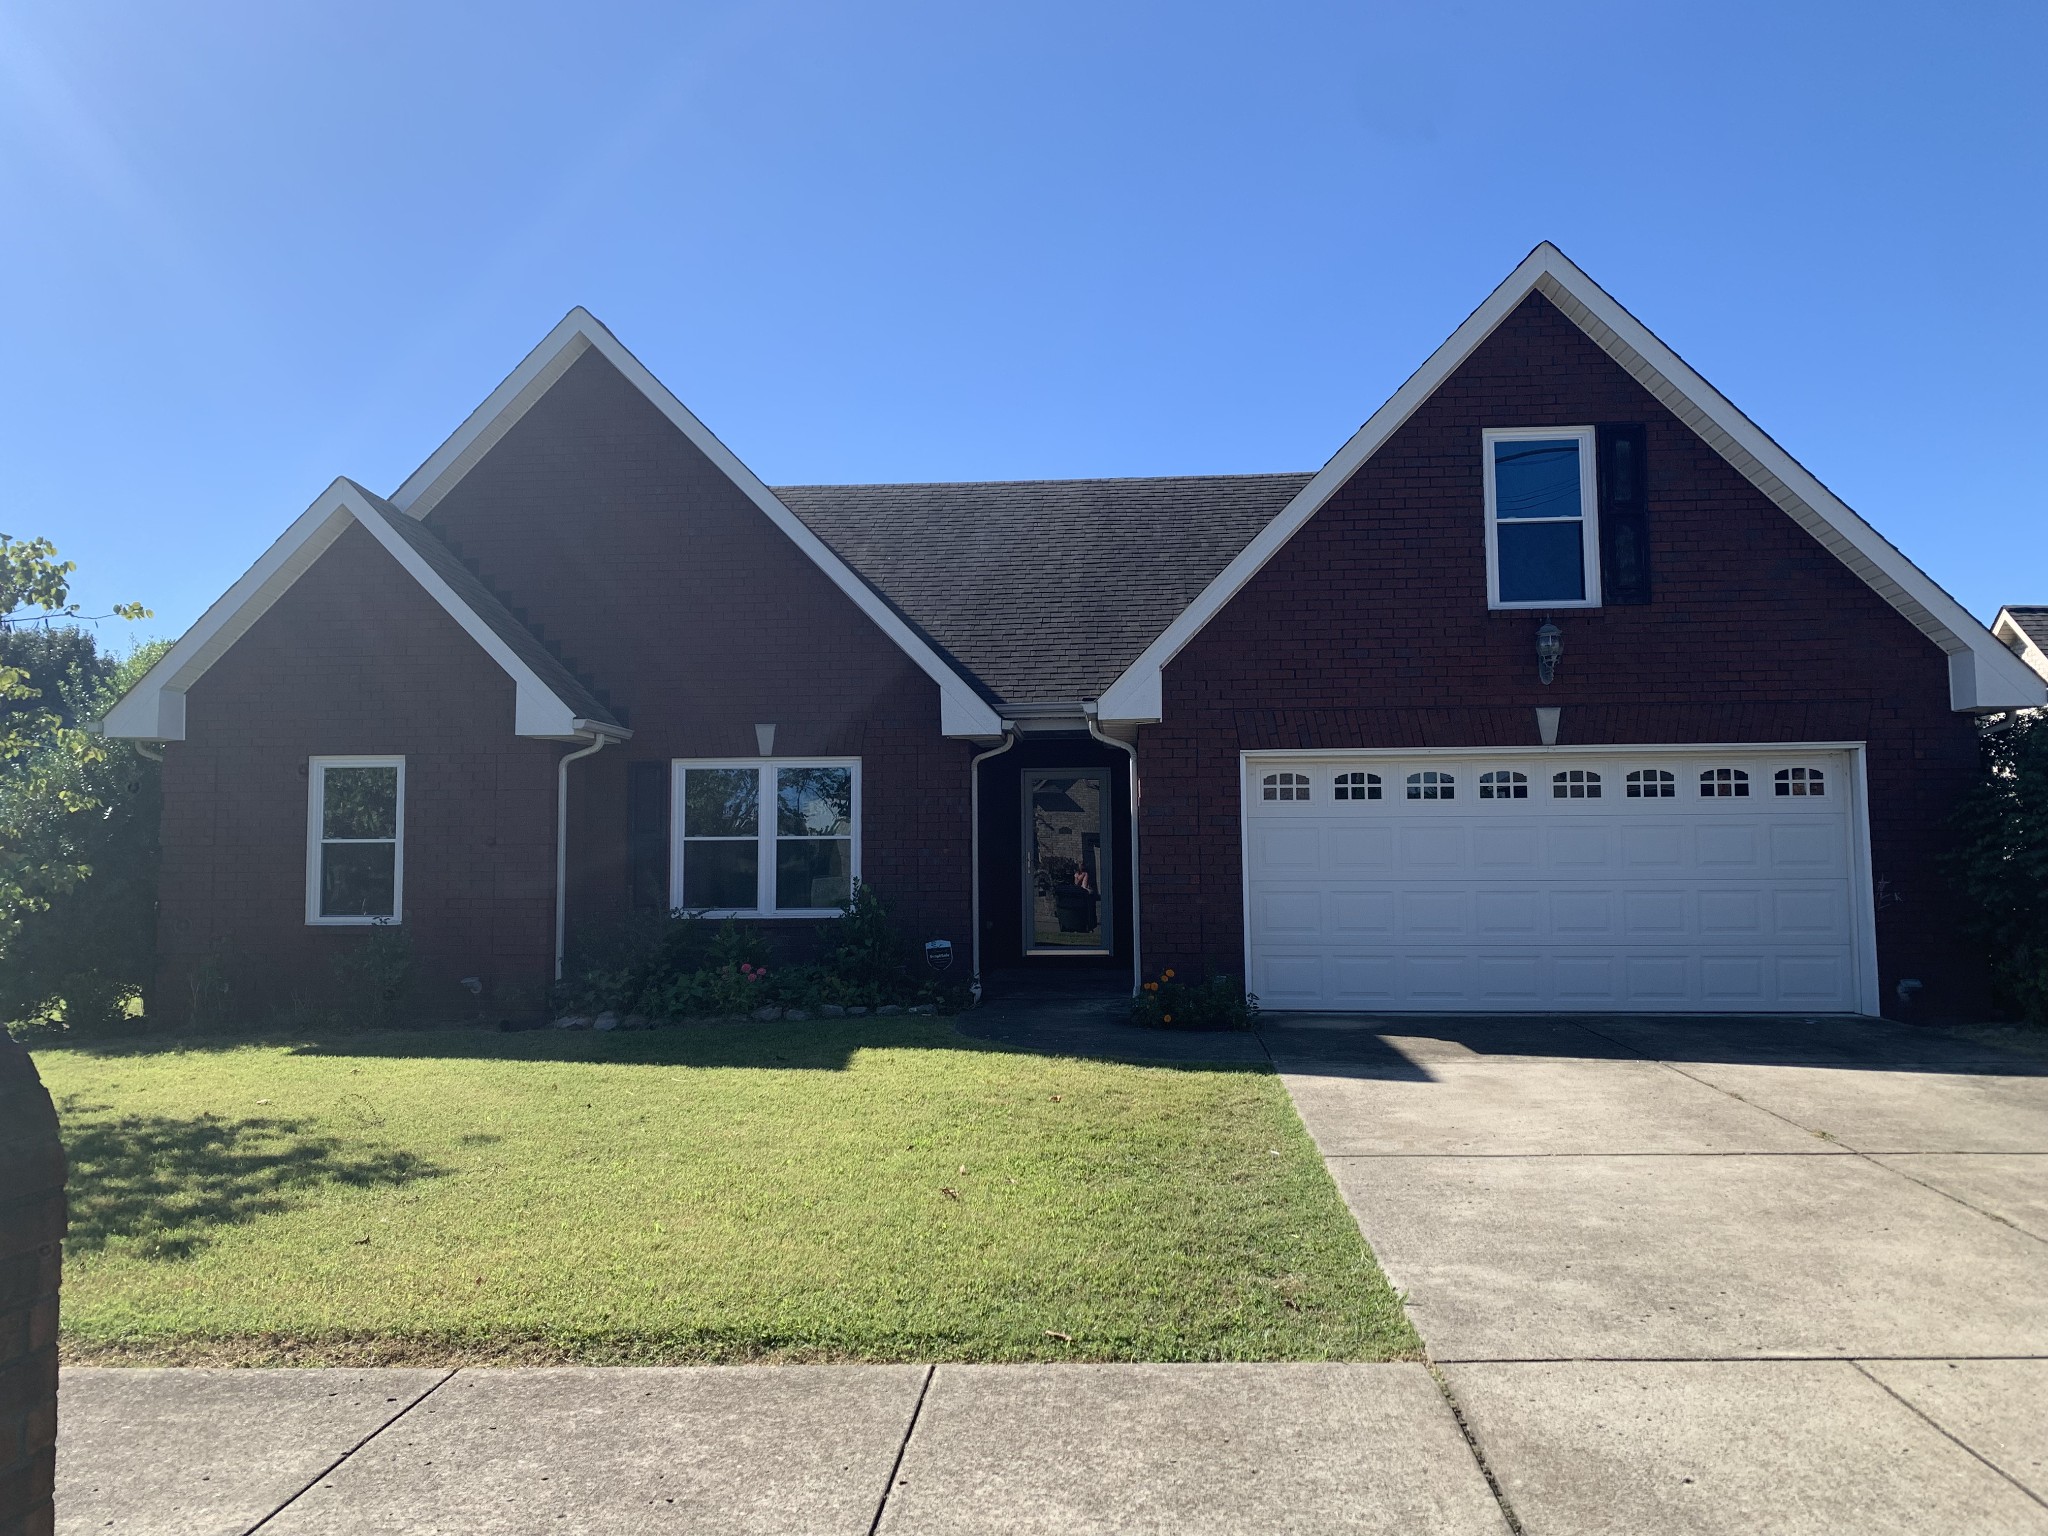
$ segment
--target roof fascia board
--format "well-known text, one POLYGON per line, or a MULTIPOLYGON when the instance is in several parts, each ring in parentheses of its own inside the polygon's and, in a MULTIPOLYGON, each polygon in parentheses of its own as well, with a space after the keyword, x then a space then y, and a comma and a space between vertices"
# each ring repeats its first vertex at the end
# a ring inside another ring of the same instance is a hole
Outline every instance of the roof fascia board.
POLYGON ((2048 679, 2048 653, 2017 620, 2006 607, 2001 609, 1992 626, 1993 635, 2033 671, 2048 679))
POLYGON ((583 739, 592 734, 631 735, 621 727, 584 720, 537 675, 371 507, 368 493, 347 479, 337 479, 250 569, 104 717, 100 729, 110 737, 156 740, 185 740, 184 694, 301 577, 353 521, 365 528, 511 679, 515 686, 515 735, 564 740, 583 739))
POLYGON ((588 348, 595 348, 656 406, 714 465, 940 688, 942 730, 946 736, 993 737, 1002 735, 1001 718, 966 679, 948 665, 886 602, 777 498, 774 493, 602 324, 580 306, 572 310, 443 445, 390 498, 391 504, 415 518, 422 518, 588 348))
POLYGON ((1154 722, 1162 716, 1164 668, 1532 291, 1540 292, 1692 429, 1950 656, 1951 707, 1960 711, 2018 707, 2043 703, 2041 686, 1990 632, 1558 250, 1547 241, 1536 248, 1360 429, 1295 498, 1100 697, 1102 718, 1154 722))

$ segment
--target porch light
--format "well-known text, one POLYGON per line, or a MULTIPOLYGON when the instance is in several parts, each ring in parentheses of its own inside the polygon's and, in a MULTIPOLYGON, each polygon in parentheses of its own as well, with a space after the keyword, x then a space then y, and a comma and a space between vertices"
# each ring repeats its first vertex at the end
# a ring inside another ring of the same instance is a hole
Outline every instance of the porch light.
POLYGON ((1547 686, 1553 682, 1556 666, 1563 652, 1561 632, 1555 624, 1546 618, 1537 631, 1536 648, 1539 667, 1539 681, 1547 686))

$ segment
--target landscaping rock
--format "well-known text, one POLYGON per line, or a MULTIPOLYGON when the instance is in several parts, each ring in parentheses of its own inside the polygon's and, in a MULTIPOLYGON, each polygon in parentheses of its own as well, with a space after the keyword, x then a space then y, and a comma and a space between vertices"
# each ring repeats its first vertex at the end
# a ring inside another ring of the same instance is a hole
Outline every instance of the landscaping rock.
POLYGON ((653 1027, 653 1022, 647 1016, 636 1014, 629 1014, 620 1021, 620 1028, 628 1030, 645 1030, 653 1027))
POLYGON ((847 1016, 852 1017, 861 1017, 867 1015, 870 1010, 864 1006, 854 1006, 846 1009, 847 1016))
POLYGON ((809 1020, 812 1016, 808 1011, 798 1008, 791 1008, 784 1011, 783 1018, 787 1021, 802 1021, 809 1020))
POLYGON ((820 1007, 819 1012, 822 1017, 829 1018, 840 1018, 846 1016, 848 1011, 844 1006, 832 1004, 825 1004, 820 1007))
POLYGON ((618 1014, 607 1011, 596 1016, 590 1025, 594 1030, 603 1031, 615 1030, 619 1027, 620 1021, 618 1014))
POLYGON ((762 1022, 771 1022, 781 1020, 784 1016, 784 1010, 778 1007, 770 1006, 765 1006, 754 1011, 751 1016, 754 1020, 762 1022))
POLYGON ((898 1005, 891 1004, 881 1006, 875 1010, 878 1016, 894 1016, 902 1014, 904 1010, 898 1005))
POLYGON ((588 1017, 571 1015, 558 1018, 554 1021, 554 1027, 561 1029, 590 1029, 592 1021, 588 1017))

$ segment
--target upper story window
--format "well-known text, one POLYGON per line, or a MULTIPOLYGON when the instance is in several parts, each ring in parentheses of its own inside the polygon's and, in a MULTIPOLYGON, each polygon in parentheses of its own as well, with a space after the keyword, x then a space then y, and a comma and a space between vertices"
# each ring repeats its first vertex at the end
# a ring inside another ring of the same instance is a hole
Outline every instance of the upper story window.
POLYGON ((835 911, 847 901, 858 872, 858 761, 757 761, 728 763, 688 762, 674 765, 675 825, 671 887, 672 906, 687 910, 749 916, 817 916, 835 911))
POLYGON ((1378 774, 1359 771, 1339 773, 1335 778, 1334 798, 1340 801, 1349 800, 1378 800, 1382 798, 1382 782, 1378 774))
POLYGON ((1494 609, 1599 607, 1601 574, 1594 428, 1490 429, 1483 433, 1484 477, 1489 603, 1494 609))
POLYGON ((309 762, 309 841, 306 921, 311 924, 366 924, 397 921, 402 916, 403 757, 313 757, 309 762))
POLYGON ((1310 782, 1304 773, 1282 772, 1265 775, 1262 783, 1263 799, 1267 801, 1307 801, 1310 797, 1310 782))

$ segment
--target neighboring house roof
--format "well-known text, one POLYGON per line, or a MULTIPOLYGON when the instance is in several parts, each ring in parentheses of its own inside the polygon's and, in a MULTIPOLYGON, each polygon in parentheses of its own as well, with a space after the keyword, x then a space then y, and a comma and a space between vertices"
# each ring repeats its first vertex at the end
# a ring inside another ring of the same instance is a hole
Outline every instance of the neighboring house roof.
POLYGON ((2001 608, 1992 627, 1993 635, 2036 672, 2048 679, 2048 606, 2008 606, 2001 608))
POLYGON ((108 736, 155 740, 184 740, 186 691, 274 604, 353 523, 364 527, 448 614, 491 656, 515 684, 515 730, 519 735, 563 739, 602 735, 623 738, 632 733, 429 531, 353 481, 338 479, 106 715, 100 727, 108 736))
POLYGON ((1298 473, 1045 481, 775 487, 775 496, 994 698, 1005 704, 1076 703, 1099 695, 1312 477, 1298 473))
POLYGON ((1539 245, 1323 467, 1289 504, 1146 649, 1100 697, 1098 711, 1103 720, 1146 721, 1160 718, 1163 668, 1360 468, 1530 293, 1541 293, 1679 418, 1949 655, 1951 706, 1958 710, 1987 710, 2042 704, 2042 686, 1989 631, 1550 243, 1539 245))
POLYGON ((596 349, 699 449, 940 688, 942 730, 949 736, 993 737, 1001 733, 1002 721, 974 683, 937 651, 913 625, 830 549, 590 313, 579 306, 571 311, 440 448, 392 494, 391 504, 414 519, 422 519, 588 349, 596 349))

